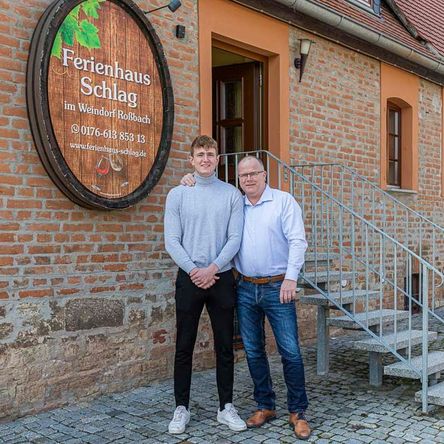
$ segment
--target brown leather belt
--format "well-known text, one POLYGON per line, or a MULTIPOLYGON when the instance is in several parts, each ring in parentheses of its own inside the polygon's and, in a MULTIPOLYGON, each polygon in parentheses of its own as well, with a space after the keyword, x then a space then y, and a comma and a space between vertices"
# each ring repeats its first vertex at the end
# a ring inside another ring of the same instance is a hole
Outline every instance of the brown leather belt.
POLYGON ((284 280, 285 276, 285 274, 279 274, 281 275, 277 275, 269 277, 265 277, 255 278, 242 275, 240 275, 242 280, 256 284, 266 284, 279 281, 284 280))

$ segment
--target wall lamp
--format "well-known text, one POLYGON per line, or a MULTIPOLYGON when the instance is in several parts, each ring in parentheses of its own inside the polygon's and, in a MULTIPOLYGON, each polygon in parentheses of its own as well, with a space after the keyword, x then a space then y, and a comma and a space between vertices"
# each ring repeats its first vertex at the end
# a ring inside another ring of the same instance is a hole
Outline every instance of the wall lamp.
POLYGON ((146 11, 142 11, 146 14, 153 13, 151 12, 157 11, 164 8, 168 7, 170 11, 174 13, 177 9, 181 7, 181 1, 177 0, 172 0, 167 4, 154 9, 146 11))
POLYGON ((299 39, 300 43, 300 58, 295 58, 294 60, 294 64, 295 68, 300 70, 300 73, 299 82, 301 82, 305 66, 307 60, 311 45, 313 42, 309 39, 299 39))

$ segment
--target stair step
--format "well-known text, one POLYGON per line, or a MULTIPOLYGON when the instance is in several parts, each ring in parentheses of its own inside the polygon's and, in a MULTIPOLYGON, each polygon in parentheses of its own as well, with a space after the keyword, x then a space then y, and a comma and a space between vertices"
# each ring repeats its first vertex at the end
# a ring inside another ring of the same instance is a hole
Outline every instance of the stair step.
MULTIPOLYGON (((339 281, 339 279, 346 280, 350 280, 353 276, 353 272, 343 272, 341 273, 337 271, 332 271, 328 273, 324 269, 323 271, 313 272, 313 271, 302 273, 300 274, 308 279, 309 279, 316 284, 325 283, 329 281, 339 281)), ((306 282, 303 279, 302 282, 306 282)))
MULTIPOLYGON (((384 367, 384 374, 387 375, 407 378, 416 379, 420 379, 422 375, 413 371, 406 363, 402 362, 398 362, 384 367)), ((434 374, 444 370, 444 351, 435 351, 429 353, 428 358, 428 375, 434 374)), ((411 359, 411 365, 415 368, 421 373, 422 367, 422 356, 418 356, 411 359)))
MULTIPOLYGON (((342 305, 349 304, 353 303, 354 300, 358 300, 364 298, 368 295, 369 299, 375 299, 379 294, 379 290, 370 291, 362 290, 358 290, 352 291, 348 290, 346 291, 329 293, 330 298, 332 298, 339 306, 342 301, 342 305)), ((301 302, 307 304, 335 307, 335 305, 331 302, 322 294, 313 294, 311 295, 305 295, 301 298, 301 302)))
POLYGON ((310 252, 305 254, 305 263, 310 262, 315 262, 316 259, 319 262, 330 260, 334 260, 339 259, 339 254, 337 253, 328 253, 330 254, 324 253, 318 253, 310 252))
MULTIPOLYGON (((381 317, 382 315, 382 323, 394 322, 395 316, 398 321, 404 319, 408 318, 409 312, 405 311, 389 309, 382 309, 368 312, 367 316, 365 312, 355 314, 354 318, 369 327, 379 325, 381 317)), ((329 318, 328 322, 330 326, 359 330, 362 329, 361 326, 347 316, 338 316, 340 317, 329 318)))
MULTIPOLYGON (((435 405, 444 406, 444 382, 442 382, 428 387, 428 394, 427 398, 429 403, 435 405)), ((419 391, 415 393, 415 401, 420 402, 422 401, 421 396, 423 391, 419 391)))
MULTIPOLYGON (((407 348, 409 345, 409 336, 410 338, 410 345, 414 346, 422 343, 422 330, 412 330, 409 335, 409 331, 402 331, 395 334, 384 335, 382 338, 390 347, 400 350, 407 348)), ((386 347, 380 343, 376 338, 370 338, 364 340, 354 341, 351 345, 353 349, 369 351, 370 352, 385 353, 389 353, 386 347)), ((437 339, 437 332, 428 331, 428 338, 429 342, 437 339)))

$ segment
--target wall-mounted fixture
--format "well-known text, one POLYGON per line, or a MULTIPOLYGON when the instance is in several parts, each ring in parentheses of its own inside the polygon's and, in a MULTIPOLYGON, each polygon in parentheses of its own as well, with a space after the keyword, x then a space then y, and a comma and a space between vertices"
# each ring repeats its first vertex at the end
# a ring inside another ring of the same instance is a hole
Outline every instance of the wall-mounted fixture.
POLYGON ((181 5, 181 1, 177 0, 172 0, 167 4, 154 9, 146 11, 142 11, 146 14, 153 13, 151 12, 157 11, 164 8, 168 7, 170 11, 174 13, 181 5))
POLYGON ((186 30, 184 25, 176 25, 176 38, 181 39, 185 38, 185 30, 186 30))
POLYGON ((309 39, 300 39, 300 58, 295 58, 294 63, 295 68, 300 70, 300 73, 299 82, 301 82, 305 66, 307 60, 311 45, 313 42, 309 39))

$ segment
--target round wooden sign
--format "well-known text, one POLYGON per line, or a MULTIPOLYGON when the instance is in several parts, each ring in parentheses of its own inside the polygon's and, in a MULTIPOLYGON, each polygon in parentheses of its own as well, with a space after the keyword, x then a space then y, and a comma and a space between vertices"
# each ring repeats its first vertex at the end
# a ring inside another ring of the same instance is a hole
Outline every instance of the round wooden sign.
POLYGON ((89 208, 110 209, 126 208, 144 198, 158 181, 165 167, 171 143, 174 115, 174 100, 168 68, 161 44, 153 28, 141 10, 130 0, 56 0, 46 11, 39 22, 32 40, 27 75, 27 101, 32 133, 40 157, 48 173, 60 190, 76 203, 89 208))

